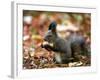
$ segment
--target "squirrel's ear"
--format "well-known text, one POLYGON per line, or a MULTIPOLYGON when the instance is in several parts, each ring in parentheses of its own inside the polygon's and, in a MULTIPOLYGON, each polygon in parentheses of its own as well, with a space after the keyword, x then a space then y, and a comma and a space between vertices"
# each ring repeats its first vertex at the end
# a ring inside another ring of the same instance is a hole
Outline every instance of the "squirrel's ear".
POLYGON ((48 31, 49 30, 50 30, 54 32, 56 32, 56 25, 57 27, 56 21, 55 23, 54 21, 50 23, 48 31))

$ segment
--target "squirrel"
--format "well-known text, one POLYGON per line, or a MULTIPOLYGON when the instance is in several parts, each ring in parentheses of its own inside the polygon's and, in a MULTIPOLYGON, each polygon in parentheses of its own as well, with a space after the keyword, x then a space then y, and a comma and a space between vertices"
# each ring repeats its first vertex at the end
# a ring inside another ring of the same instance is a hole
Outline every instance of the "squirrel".
POLYGON ((56 52, 55 55, 55 59, 56 63, 60 63, 65 64, 73 60, 78 60, 79 61, 80 60, 80 56, 82 53, 82 51, 87 53, 85 41, 84 37, 81 35, 80 35, 73 33, 69 38, 65 39, 62 38, 57 35, 57 29, 56 31, 57 23, 54 21, 50 23, 48 31, 45 35, 44 37, 44 41, 42 45, 41 44, 42 48, 44 48, 49 51, 53 51, 56 52))

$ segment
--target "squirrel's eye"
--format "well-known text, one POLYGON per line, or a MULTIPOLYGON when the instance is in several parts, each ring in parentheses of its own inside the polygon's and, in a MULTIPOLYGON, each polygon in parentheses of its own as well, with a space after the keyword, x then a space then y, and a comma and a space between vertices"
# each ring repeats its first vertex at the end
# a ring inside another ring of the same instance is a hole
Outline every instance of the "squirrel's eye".
POLYGON ((48 35, 48 37, 52 37, 52 35, 48 35))

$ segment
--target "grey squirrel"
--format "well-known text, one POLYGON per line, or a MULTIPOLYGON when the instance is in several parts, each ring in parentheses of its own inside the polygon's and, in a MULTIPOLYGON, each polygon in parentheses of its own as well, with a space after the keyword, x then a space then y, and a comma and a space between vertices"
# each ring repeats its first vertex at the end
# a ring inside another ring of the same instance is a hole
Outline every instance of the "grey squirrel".
POLYGON ((86 50, 87 52, 85 45, 86 47, 85 42, 85 40, 83 36, 79 35, 78 35, 74 33, 67 39, 63 39, 57 35, 57 33, 56 29, 57 23, 55 22, 51 22, 51 24, 49 26, 48 32, 46 34, 44 38, 45 43, 42 44, 42 48, 44 48, 48 50, 48 51, 52 51, 56 52, 55 55, 55 60, 58 64, 59 63, 65 64, 69 62, 73 59, 76 60, 80 60, 80 56, 82 53, 82 51, 86 53, 87 53, 86 50))

